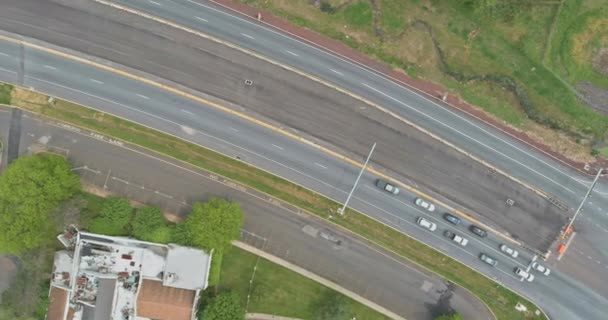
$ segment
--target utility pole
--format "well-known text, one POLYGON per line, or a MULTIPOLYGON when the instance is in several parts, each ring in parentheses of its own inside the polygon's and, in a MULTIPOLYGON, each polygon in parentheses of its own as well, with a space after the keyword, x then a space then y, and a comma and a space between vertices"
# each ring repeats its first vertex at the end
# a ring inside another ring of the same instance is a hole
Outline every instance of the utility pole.
POLYGON ((577 216, 582 210, 582 208, 585 203, 590 196, 592 191, 596 184, 599 178, 602 174, 603 169, 601 168, 600 168, 597 173, 594 179, 587 192, 573 216, 568 225, 564 230, 567 235, 571 230, 573 224, 577 216))
POLYGON ((352 188, 342 208, 338 209, 338 214, 339 212, 342 216, 356 188, 361 177, 367 166, 373 152, 376 146, 376 145, 375 141, 361 170, 358 175, 352 188))

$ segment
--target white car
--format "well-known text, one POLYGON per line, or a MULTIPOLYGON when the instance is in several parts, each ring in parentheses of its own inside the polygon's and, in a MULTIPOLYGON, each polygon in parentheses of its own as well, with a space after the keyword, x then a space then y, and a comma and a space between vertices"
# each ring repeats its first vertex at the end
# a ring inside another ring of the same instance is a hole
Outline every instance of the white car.
POLYGON ((435 231, 437 229, 437 225, 434 223, 430 221, 425 219, 422 217, 418 217, 417 221, 416 219, 417 224, 431 231, 435 231))
POLYGON ((513 258, 517 258, 519 253, 518 252, 518 251, 513 249, 509 247, 504 244, 501 244, 499 248, 500 248, 501 251, 510 256, 513 258))
POLYGON ((537 262, 535 262, 532 264, 532 268, 541 273, 545 275, 546 276, 550 275, 551 271, 550 269, 542 265, 537 262))
POLYGON ((467 239, 456 234, 455 233, 448 230, 447 229, 444 233, 444 236, 448 238, 464 247, 465 246, 468 244, 468 239, 467 239))
POLYGON ((535 277, 530 273, 527 272, 519 267, 517 267, 514 271, 516 275, 528 281, 528 282, 532 282, 533 281, 535 277))
POLYGON ((435 211, 435 207, 433 204, 426 201, 421 198, 416 198, 415 200, 415 204, 418 206, 423 208, 430 212, 431 212, 435 211))

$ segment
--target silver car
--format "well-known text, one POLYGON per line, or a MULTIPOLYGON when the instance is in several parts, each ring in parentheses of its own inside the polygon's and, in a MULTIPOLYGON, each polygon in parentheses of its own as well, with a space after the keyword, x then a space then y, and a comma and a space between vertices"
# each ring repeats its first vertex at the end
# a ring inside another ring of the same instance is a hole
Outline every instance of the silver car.
POLYGON ((415 200, 415 204, 420 207, 423 208, 428 211, 431 212, 435 211, 435 207, 433 204, 426 201, 421 198, 416 198, 415 200))
POLYGON ((532 267, 535 270, 545 275, 546 276, 550 275, 551 271, 550 269, 542 265, 537 262, 533 262, 532 267))
POLYGON ((479 257, 482 261, 494 267, 496 267, 498 262, 497 260, 483 253, 479 255, 479 257))

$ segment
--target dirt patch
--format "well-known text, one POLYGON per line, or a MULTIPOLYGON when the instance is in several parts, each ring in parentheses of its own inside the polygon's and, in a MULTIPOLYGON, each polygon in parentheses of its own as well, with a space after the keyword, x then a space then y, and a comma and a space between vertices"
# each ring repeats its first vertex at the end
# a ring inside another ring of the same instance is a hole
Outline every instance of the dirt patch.
POLYGON ((16 273, 17 267, 13 260, 6 256, 0 256, 0 302, 2 297, 2 292, 8 288, 12 279, 16 273))
POLYGON ((594 61, 593 66, 595 70, 604 75, 608 76, 608 48, 601 48, 596 55, 594 61))
MULTIPOLYGON (((589 82, 583 82, 578 85, 577 89, 585 98, 590 106, 597 111, 603 114, 608 115, 608 89, 600 88, 596 86, 589 82)), ((606 58, 606 63, 605 68, 608 73, 608 51, 607 49, 606 58)))

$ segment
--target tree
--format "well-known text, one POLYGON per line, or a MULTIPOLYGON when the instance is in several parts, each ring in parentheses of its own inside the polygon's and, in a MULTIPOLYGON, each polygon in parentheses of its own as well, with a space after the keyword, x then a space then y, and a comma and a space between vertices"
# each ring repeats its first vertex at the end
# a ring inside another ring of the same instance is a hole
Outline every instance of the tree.
POLYGON ((213 198, 205 203, 195 203, 192 211, 188 217, 182 222, 178 224, 175 233, 174 241, 182 245, 199 247, 205 249, 216 249, 220 250, 229 245, 231 241, 238 238, 244 217, 240 207, 237 203, 232 202, 222 199, 213 198))
POLYGON ((159 243, 168 243, 171 239, 172 229, 168 226, 163 214, 159 208, 153 207, 145 207, 137 210, 133 224, 133 236, 141 240, 159 243))
POLYGON ((204 306, 202 319, 207 320, 241 320, 245 318, 245 311, 237 294, 229 291, 225 291, 212 298, 208 304, 204 306))
POLYGON ((78 176, 73 173, 67 160, 62 157, 51 154, 40 154, 32 156, 24 156, 19 158, 11 164, 0 178, 0 252, 19 254, 26 250, 39 247, 51 237, 56 227, 48 221, 57 221, 50 213, 62 202, 73 196, 80 189, 80 181, 78 176))
POLYGON ((117 235, 124 235, 128 234, 126 227, 130 222, 132 215, 132 209, 128 200, 118 197, 111 197, 103 201, 102 207, 98 216, 96 216, 91 224, 90 229, 92 232, 97 233, 114 236, 117 235))
POLYGON ((451 313, 453 314, 446 314, 435 317, 434 320, 462 320, 462 316, 460 314, 456 313, 451 313))

